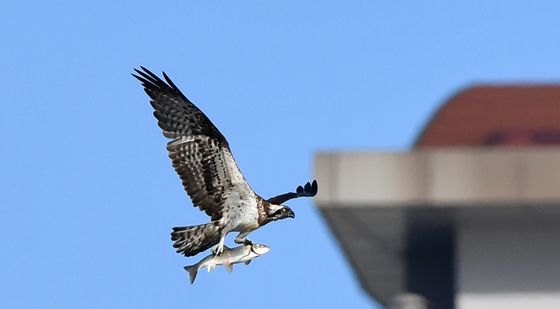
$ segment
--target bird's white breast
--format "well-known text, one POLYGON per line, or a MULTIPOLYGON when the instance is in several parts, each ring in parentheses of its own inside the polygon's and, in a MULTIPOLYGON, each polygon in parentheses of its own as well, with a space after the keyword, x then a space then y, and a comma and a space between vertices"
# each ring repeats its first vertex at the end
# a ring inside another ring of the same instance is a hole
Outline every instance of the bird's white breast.
POLYGON ((224 216, 226 216, 229 223, 227 224, 230 230, 240 231, 244 231, 256 229, 258 226, 258 210, 257 206, 256 195, 250 187, 241 173, 230 152, 224 150, 223 157, 226 166, 232 168, 229 173, 232 186, 224 193, 225 201, 226 199, 224 216))
POLYGON ((227 195, 225 204, 226 210, 224 214, 229 222, 228 226, 231 230, 240 231, 244 231, 256 229, 258 226, 258 211, 254 193, 250 192, 230 191, 227 195))

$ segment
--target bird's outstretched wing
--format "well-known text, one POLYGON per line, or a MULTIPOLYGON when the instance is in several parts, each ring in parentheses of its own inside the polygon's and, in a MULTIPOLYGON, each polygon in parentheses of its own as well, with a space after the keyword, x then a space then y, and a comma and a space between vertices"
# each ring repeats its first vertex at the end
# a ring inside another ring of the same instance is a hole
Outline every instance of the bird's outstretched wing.
POLYGON ((164 81, 146 68, 141 66, 141 70, 135 69, 136 74, 131 74, 141 82, 145 91, 151 99, 150 103, 154 109, 154 114, 165 137, 172 139, 167 145, 167 149, 174 168, 181 179, 185 190, 191 198, 194 206, 197 206, 214 220, 221 218, 223 214, 222 206, 225 198, 224 193, 233 191, 242 192, 250 190, 232 155, 227 141, 220 131, 216 128, 205 114, 183 95, 167 75, 163 72, 164 81))
POLYGON ((291 199, 302 197, 312 197, 316 195, 318 191, 318 185, 316 179, 311 183, 307 182, 303 187, 299 185, 296 189, 296 192, 290 192, 273 197, 267 200, 269 202, 273 204, 279 205, 291 199))

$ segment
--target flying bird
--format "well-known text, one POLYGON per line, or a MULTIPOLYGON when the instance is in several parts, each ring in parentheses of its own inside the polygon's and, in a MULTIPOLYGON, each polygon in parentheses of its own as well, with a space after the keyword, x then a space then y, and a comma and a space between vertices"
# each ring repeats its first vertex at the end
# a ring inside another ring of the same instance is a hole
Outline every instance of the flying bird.
POLYGON ((305 188, 300 186, 295 192, 288 193, 266 200, 252 190, 234 159, 227 140, 203 112, 187 98, 163 71, 165 81, 144 67, 135 71, 132 75, 139 80, 150 98, 150 103, 154 110, 154 115, 165 137, 171 139, 167 147, 172 164, 194 206, 205 212, 212 219, 209 223, 191 226, 174 227, 171 233, 171 238, 178 253, 188 256, 193 256, 212 247, 216 255, 223 253, 226 234, 238 231, 235 242, 239 244, 251 244, 247 237, 251 232, 273 221, 295 217, 294 211, 281 203, 290 199, 305 196, 314 196, 317 192, 317 184, 306 184, 305 188))

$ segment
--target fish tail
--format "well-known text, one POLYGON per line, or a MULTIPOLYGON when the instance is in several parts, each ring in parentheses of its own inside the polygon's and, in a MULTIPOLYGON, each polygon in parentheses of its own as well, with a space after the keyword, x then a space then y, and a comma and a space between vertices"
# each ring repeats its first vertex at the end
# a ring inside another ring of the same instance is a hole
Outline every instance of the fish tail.
POLYGON ((198 265, 196 264, 192 265, 186 266, 184 268, 189 274, 189 279, 191 284, 193 284, 196 278, 198 271, 198 265))

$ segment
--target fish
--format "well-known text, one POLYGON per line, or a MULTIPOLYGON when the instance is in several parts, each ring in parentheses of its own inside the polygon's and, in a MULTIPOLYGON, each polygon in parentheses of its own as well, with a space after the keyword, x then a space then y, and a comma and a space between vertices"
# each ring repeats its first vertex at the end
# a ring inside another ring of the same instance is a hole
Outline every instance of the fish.
POLYGON ((233 272, 233 264, 242 263, 247 265, 255 258, 265 254, 270 250, 269 246, 262 244, 257 244, 253 243, 251 244, 245 244, 231 249, 224 245, 224 250, 220 255, 211 254, 201 259, 198 263, 186 266, 184 268, 189 274, 190 283, 193 284, 195 280, 199 270, 205 267, 208 269, 208 272, 212 271, 217 265, 224 265, 228 272, 233 272))

